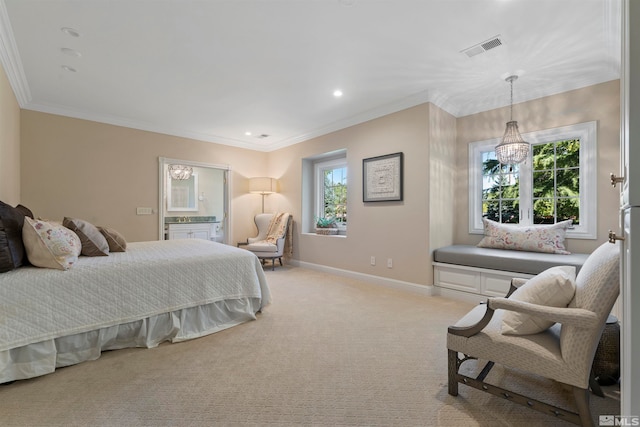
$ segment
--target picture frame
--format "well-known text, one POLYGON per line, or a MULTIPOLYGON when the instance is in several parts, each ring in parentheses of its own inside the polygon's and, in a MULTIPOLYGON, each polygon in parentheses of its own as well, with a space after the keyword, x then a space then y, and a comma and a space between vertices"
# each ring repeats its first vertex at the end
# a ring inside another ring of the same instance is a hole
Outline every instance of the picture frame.
POLYGON ((396 153, 363 159, 363 202, 376 202, 403 201, 403 152, 396 153))

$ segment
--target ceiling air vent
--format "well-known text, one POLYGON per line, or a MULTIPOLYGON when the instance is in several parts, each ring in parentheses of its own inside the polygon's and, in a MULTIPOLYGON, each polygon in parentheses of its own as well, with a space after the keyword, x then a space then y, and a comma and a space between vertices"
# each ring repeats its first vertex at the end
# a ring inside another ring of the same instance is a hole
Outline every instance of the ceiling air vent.
POLYGON ((496 36, 491 38, 483 42, 463 50, 460 52, 467 55, 468 57, 472 57, 490 50, 500 46, 503 44, 499 34, 496 36))
POLYGON ((259 134, 261 135, 257 135, 256 138, 261 139, 267 138, 271 135, 265 134, 259 134))

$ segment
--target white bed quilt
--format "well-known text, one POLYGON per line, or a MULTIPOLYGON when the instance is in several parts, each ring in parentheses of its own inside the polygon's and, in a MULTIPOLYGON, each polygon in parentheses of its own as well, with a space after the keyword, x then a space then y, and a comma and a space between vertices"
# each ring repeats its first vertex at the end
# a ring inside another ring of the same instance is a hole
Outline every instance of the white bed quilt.
POLYGON ((251 252, 217 243, 195 239, 149 242, 128 243, 127 252, 113 253, 105 257, 81 257, 69 271, 25 267, 3 274, 0 278, 0 351, 50 339, 142 319, 154 315, 228 299, 245 298, 261 298, 261 308, 270 303, 270 292, 259 260, 251 252))

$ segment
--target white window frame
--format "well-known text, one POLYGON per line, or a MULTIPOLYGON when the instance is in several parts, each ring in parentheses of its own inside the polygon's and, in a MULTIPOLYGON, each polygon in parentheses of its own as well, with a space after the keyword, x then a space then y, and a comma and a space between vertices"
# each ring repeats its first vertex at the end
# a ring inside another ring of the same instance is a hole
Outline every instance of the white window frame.
MULTIPOLYGON (((580 170, 579 174, 580 186, 580 224, 567 230, 567 237, 578 239, 597 239, 597 121, 591 121, 583 123, 539 131, 530 132, 522 135, 524 139, 532 144, 545 143, 576 139, 580 139, 580 170)), ((501 142, 501 137, 488 140, 474 142, 469 144, 469 234, 483 234, 482 215, 482 152, 492 151, 496 145, 501 142)), ((532 211, 532 177, 531 152, 528 158, 519 165, 520 191, 520 225, 531 225, 532 211)))
MULTIPOLYGON (((316 217, 324 217, 324 171, 328 169, 347 168, 347 178, 349 175, 346 155, 346 156, 324 161, 318 161, 314 163, 314 211, 316 217)), ((347 224, 341 223, 337 223, 339 230, 346 231, 348 222, 347 220, 347 224)), ((347 195, 348 193, 348 181, 347 183, 347 195)), ((348 194, 347 196, 347 205, 348 203, 348 194)))

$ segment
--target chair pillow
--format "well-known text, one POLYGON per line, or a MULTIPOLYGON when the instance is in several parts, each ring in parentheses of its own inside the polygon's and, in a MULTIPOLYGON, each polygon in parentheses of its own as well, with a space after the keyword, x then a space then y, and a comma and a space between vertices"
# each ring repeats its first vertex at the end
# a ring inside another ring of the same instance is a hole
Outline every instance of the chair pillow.
POLYGON ((117 231, 111 228, 98 226, 98 229, 105 238, 108 243, 110 253, 111 252, 125 252, 126 250, 127 243, 123 235, 117 231))
POLYGON ((35 266, 40 267, 67 270, 76 262, 81 252, 81 243, 79 237, 71 230, 58 223, 47 222, 42 220, 33 220, 29 217, 25 217, 23 229, 23 239, 29 261, 35 266))
POLYGON ((82 242, 82 249, 81 254, 85 256, 108 256, 109 250, 109 245, 106 239, 98 229, 92 224, 86 221, 79 219, 65 217, 63 221, 63 225, 76 233, 82 242))
MULTIPOLYGON (((575 280, 576 276, 575 267, 571 266, 556 266, 548 269, 530 279, 512 294, 508 299, 546 306, 557 307, 566 307, 574 297, 576 286, 575 280)), ((505 311, 502 320, 502 335, 526 335, 539 333, 551 327, 554 323, 531 315, 512 311, 505 311)))
POLYGON ((525 226, 510 224, 503 224, 484 218, 483 217, 484 237, 477 247, 537 252, 563 254, 571 254, 565 249, 564 242, 567 228, 571 226, 572 220, 564 221, 549 225, 541 225, 525 226))

